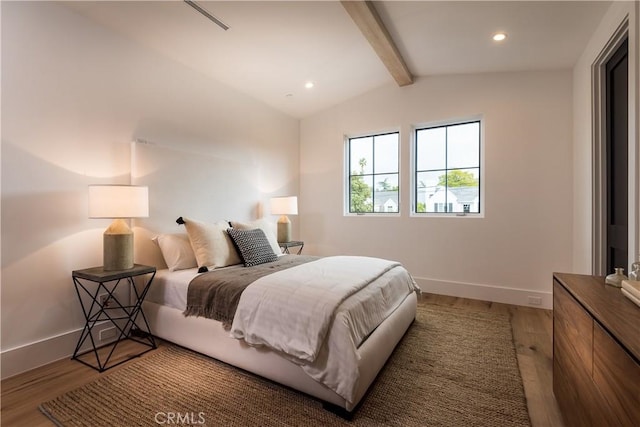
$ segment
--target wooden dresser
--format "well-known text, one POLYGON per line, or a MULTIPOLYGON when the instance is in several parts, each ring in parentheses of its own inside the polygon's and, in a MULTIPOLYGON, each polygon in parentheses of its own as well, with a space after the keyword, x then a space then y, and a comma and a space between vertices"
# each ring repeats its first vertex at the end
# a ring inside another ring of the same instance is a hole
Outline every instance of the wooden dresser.
POLYGON ((640 308, 621 294, 620 289, 605 285, 603 277, 558 273, 554 273, 553 280, 553 389, 567 426, 640 426, 640 308))

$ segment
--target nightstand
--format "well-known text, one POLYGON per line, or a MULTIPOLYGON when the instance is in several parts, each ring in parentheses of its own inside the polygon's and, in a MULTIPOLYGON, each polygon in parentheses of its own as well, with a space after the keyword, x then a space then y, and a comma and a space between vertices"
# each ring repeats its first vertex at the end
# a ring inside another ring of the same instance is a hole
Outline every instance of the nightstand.
POLYGON ((302 251, 304 246, 304 242, 302 241, 291 241, 287 242, 278 242, 278 243, 284 254, 290 254, 289 248, 295 247, 299 247, 298 251, 297 251, 296 255, 300 255, 302 251))
POLYGON ((139 356, 157 347, 142 308, 142 303, 156 274, 156 267, 135 264, 131 269, 112 271, 105 271, 103 267, 97 267, 73 271, 72 276, 76 292, 81 305, 85 319, 85 324, 73 354, 72 358, 101 372, 139 356), (115 351, 119 344, 126 340, 131 340, 141 345, 142 351, 130 353, 124 360, 117 359, 110 364, 115 351), (110 322, 110 328, 103 328, 97 335, 93 330, 98 324, 102 325, 106 322, 110 322), (122 295, 123 291, 115 292, 127 286, 127 301, 120 301, 117 295, 122 295), (95 365, 80 357, 92 353, 95 358, 95 365), (89 339, 91 346, 89 350, 81 352, 81 348, 89 339), (115 338, 115 340, 99 346, 101 339, 115 338), (138 277, 145 282, 137 287, 134 279, 138 277), (109 330, 108 336, 103 335, 109 330))

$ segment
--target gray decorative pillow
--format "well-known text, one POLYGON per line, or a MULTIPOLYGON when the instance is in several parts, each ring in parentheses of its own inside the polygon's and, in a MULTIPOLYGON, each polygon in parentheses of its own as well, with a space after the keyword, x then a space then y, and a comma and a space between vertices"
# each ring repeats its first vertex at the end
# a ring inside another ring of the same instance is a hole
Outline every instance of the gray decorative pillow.
POLYGON ((263 230, 259 229, 243 230, 228 228, 227 232, 233 241, 241 256, 246 267, 249 267, 278 260, 278 256, 273 250, 263 230))
POLYGON ((282 250, 279 245, 277 239, 275 228, 275 223, 273 223, 264 218, 248 222, 230 221, 230 226, 235 229, 242 229, 246 230, 255 229, 262 229, 271 245, 273 251, 277 254, 281 254, 282 250))

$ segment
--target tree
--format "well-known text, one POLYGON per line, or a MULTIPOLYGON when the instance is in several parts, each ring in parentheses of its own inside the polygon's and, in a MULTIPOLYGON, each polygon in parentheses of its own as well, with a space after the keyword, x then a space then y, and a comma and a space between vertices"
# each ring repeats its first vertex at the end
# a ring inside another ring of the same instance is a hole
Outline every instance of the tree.
POLYGON ((386 178, 382 181, 378 182, 379 186, 381 191, 387 191, 391 190, 391 186, 388 182, 388 178, 386 178))
POLYGON ((362 176, 351 176, 351 181, 350 213, 365 213, 372 212, 371 188, 365 182, 362 176))
POLYGON ((453 170, 444 175, 439 176, 438 186, 455 187, 474 187, 478 186, 478 182, 477 178, 473 176, 471 172, 459 170, 453 170))
POLYGON ((399 186, 397 185, 393 185, 389 184, 388 179, 389 178, 385 178, 383 181, 379 181, 378 184, 378 189, 375 191, 399 191, 399 186))
POLYGON ((360 168, 360 172, 352 172, 350 190, 350 212, 355 213, 367 213, 373 211, 371 187, 363 180, 364 169, 366 165, 366 158, 362 158, 358 161, 360 168))
POLYGON ((358 162, 361 169, 360 170, 360 175, 363 175, 364 173, 364 169, 367 163, 366 159, 364 158, 359 159, 359 162, 358 162))

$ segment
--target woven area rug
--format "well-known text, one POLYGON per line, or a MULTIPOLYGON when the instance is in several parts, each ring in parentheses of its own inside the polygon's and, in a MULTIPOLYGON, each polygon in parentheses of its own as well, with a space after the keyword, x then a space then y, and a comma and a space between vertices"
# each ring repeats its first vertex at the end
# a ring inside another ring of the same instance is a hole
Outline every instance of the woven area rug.
POLYGON ((416 319, 363 401, 351 421, 347 421, 323 409, 320 402, 305 395, 206 357, 178 347, 167 346, 77 389, 40 405, 40 410, 59 426, 147 426, 170 425, 227 426, 321 426, 325 425, 386 426, 531 426, 513 342, 509 319, 507 315, 431 305, 419 305, 416 319))

